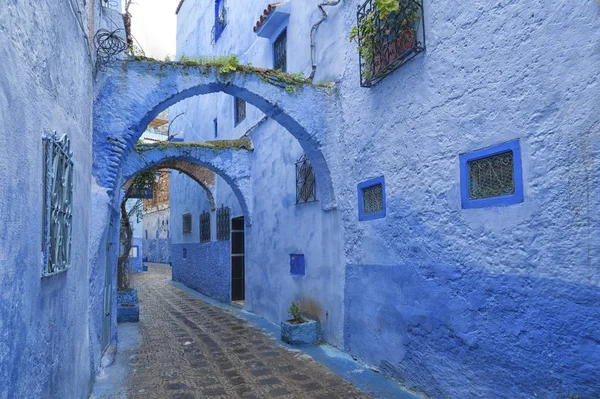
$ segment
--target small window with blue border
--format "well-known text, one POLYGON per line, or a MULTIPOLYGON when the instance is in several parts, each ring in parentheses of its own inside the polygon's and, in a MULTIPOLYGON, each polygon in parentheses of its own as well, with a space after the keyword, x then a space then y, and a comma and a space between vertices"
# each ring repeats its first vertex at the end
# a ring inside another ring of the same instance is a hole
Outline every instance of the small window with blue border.
POLYGON ((460 155, 461 202, 464 209, 504 206, 520 203, 524 201, 522 170, 520 144, 519 139, 460 155))
POLYGON ((225 6, 225 0, 215 0, 215 21, 213 29, 213 43, 216 43, 220 37, 227 24, 227 10, 225 6))
POLYGON ((234 122, 235 126, 236 126, 246 118, 246 101, 238 97, 234 97, 234 122))
POLYGON ((358 199, 359 221, 364 221, 382 218, 386 217, 386 205, 385 182, 384 177, 382 176, 358 184, 358 199))
POLYGON ((302 276, 305 275, 305 259, 303 254, 290 254, 290 274, 293 275, 298 275, 302 276))

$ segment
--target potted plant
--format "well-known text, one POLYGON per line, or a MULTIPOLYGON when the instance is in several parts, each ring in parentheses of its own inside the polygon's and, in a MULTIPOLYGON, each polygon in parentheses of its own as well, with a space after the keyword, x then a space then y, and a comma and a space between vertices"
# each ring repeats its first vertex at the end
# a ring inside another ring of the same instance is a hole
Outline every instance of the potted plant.
POLYGON ((281 340, 291 345, 310 345, 318 343, 319 339, 318 328, 318 324, 316 320, 307 320, 303 317, 298 302, 292 302, 288 310, 289 320, 281 322, 281 340))

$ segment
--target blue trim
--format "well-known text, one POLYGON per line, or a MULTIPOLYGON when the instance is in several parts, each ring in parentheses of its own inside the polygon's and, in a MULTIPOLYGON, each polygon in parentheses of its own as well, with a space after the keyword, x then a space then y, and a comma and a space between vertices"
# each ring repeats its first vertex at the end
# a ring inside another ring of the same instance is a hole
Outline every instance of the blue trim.
POLYGON ((358 184, 358 203, 359 221, 364 221, 377 219, 381 218, 385 218, 386 214, 386 195, 384 175, 358 184), (363 203, 363 190, 373 186, 381 184, 382 188, 382 203, 383 207, 382 211, 376 213, 368 214, 364 214, 363 203))
POLYGON ((513 205, 524 201, 523 177, 520 144, 519 138, 512 141, 460 155, 460 180, 462 209, 478 208, 513 205), (511 150, 513 153, 513 157, 515 193, 513 194, 489 198, 473 200, 469 198, 469 182, 468 167, 467 162, 491 156, 511 150))
POLYGON ((215 44, 219 38, 227 25, 226 20, 223 24, 219 19, 219 8, 222 3, 224 8, 225 7, 224 2, 224 0, 215 0, 215 11, 214 40, 215 44))
POLYGON ((214 137, 217 138, 218 136, 218 118, 214 118, 213 122, 214 132, 214 137))
POLYGON ((303 254, 290 254, 290 274, 293 275, 301 275, 301 276, 305 275, 305 258, 303 254))

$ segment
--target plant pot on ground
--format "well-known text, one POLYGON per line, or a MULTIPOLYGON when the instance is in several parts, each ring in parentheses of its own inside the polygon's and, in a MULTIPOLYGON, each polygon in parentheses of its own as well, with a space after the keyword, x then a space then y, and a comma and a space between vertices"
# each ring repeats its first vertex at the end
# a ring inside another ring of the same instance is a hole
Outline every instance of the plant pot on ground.
POLYGON ((120 291, 117 292, 117 323, 128 322, 139 322, 139 305, 137 292, 138 291, 134 288, 126 290, 120 291))
POLYGON ((310 345, 318 343, 319 339, 318 326, 318 322, 314 320, 304 318, 297 302, 292 302, 288 312, 290 316, 289 320, 281 322, 281 340, 291 345, 310 345))

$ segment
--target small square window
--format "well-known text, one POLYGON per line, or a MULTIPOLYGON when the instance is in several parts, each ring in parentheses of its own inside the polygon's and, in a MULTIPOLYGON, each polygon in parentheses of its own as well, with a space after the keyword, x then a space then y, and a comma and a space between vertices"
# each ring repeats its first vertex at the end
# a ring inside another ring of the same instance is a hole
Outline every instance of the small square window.
POLYGON ((359 219, 360 221, 371 220, 386 217, 385 181, 383 176, 358 184, 358 197, 359 219))
POLYGON ((519 140, 515 140, 510 142, 465 154, 460 155, 461 181, 461 196, 463 208, 478 208, 496 206, 504 206, 523 202, 523 192, 522 171, 519 140))
POLYGON ((235 111, 235 125, 236 125, 243 121, 246 117, 246 101, 240 98, 236 97, 234 97, 235 108, 234 113, 235 111))
POLYGON ((273 45, 274 57, 274 69, 279 70, 283 72, 287 72, 287 29, 286 29, 278 36, 273 45))
MULTIPOLYGON (((182 215, 182 222, 183 228, 182 230, 184 234, 191 233, 192 231, 192 218, 190 213, 189 213, 182 215)), ((158 232, 157 230, 157 234, 158 236, 158 232)))

